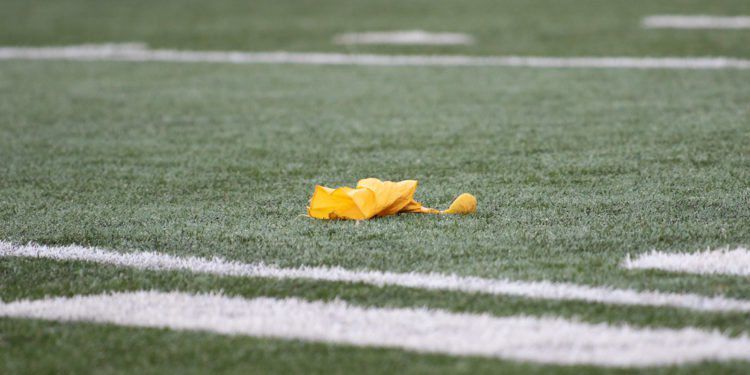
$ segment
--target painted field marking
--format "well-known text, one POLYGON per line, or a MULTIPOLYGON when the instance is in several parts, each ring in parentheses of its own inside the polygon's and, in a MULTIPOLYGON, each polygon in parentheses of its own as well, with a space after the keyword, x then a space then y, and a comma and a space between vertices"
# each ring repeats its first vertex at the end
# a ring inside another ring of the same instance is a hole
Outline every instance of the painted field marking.
POLYGON ((699 15, 654 15, 643 18, 642 25, 645 28, 661 28, 684 29, 750 29, 750 17, 746 16, 721 16, 699 15))
POLYGON ((750 276, 750 251, 744 248, 738 248, 734 250, 722 249, 692 253, 673 253, 654 251, 642 254, 634 259, 627 258, 622 266, 627 269, 649 269, 700 274, 716 274, 746 276, 750 276))
POLYGON ((52 60, 75 61, 111 61, 201 63, 262 64, 346 65, 365 66, 433 66, 476 67, 481 66, 547 68, 602 68, 625 69, 684 69, 705 70, 728 69, 750 69, 750 60, 723 57, 689 58, 585 57, 541 57, 495 56, 439 55, 385 55, 363 54, 271 52, 193 51, 143 48, 142 44, 129 44, 122 45, 114 44, 53 47, 0 47, 0 60, 52 60))
POLYGON ((335 44, 351 45, 362 44, 379 44, 402 45, 466 45, 474 43, 474 38, 470 35, 462 33, 451 33, 443 32, 437 33, 420 30, 409 30, 407 31, 401 31, 346 33, 335 36, 333 40, 335 44))
POLYGON ((40 300, 0 303, 0 316, 61 321, 83 321, 127 326, 206 331, 230 335, 245 335, 353 345, 368 347, 390 347, 422 352, 463 356, 474 355, 553 364, 582 364, 623 367, 636 367, 680 364, 705 360, 750 360, 750 341, 747 337, 731 338, 719 333, 692 328, 672 329, 631 327, 626 325, 590 324, 553 317, 540 318, 521 316, 499 317, 454 313, 438 310, 399 308, 363 308, 340 302, 310 302, 298 299, 279 299, 267 298, 245 299, 212 294, 197 295, 151 291, 54 298, 40 300))
POLYGON ((545 281, 520 281, 505 279, 493 279, 433 273, 400 273, 365 270, 349 270, 338 267, 315 267, 283 268, 259 263, 255 264, 240 263, 219 258, 208 259, 195 257, 180 257, 152 252, 137 252, 123 253, 73 245, 68 246, 20 245, 0 241, 0 257, 18 257, 84 261, 148 270, 172 270, 228 276, 253 277, 280 279, 303 279, 333 282, 360 283, 378 286, 394 286, 427 290, 442 290, 495 295, 504 295, 535 299, 583 301, 604 304, 670 307, 709 312, 750 312, 750 301, 717 296, 708 297, 695 294, 686 294, 611 288, 545 281))

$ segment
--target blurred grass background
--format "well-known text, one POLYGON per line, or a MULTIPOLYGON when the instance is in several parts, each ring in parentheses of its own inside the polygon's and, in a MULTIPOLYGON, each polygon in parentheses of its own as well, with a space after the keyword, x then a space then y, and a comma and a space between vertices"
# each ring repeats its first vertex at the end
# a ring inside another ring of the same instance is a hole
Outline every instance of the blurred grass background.
POLYGON ((750 14, 750 2, 743 0, 570 0, 560 1, 538 0, 300 0, 290 1, 268 0, 162 0, 158 1, 142 0, 3 0, 0 4, 0 45, 49 45, 114 42, 145 42, 153 47, 188 49, 265 51, 335 51, 397 53, 440 53, 567 56, 719 56, 750 57, 750 30, 695 30, 641 29, 641 17, 656 14, 686 14, 735 15, 750 14), (414 29, 469 33, 478 39, 476 44, 468 46, 337 46, 330 42, 336 34, 353 31, 408 30, 414 29))

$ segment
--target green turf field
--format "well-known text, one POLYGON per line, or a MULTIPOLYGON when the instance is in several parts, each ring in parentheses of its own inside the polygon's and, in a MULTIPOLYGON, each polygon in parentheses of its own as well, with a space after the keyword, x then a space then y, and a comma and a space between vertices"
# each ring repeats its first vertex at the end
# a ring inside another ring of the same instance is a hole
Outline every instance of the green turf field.
MULTIPOLYGON (((624 257, 652 250, 690 251, 750 245, 750 70, 679 70, 385 67, 34 61, 0 61, 0 241, 57 245, 75 244, 124 251, 144 250, 296 267, 306 265, 403 272, 432 272, 520 280, 538 280, 750 299, 748 277, 623 270, 624 257), (314 185, 352 185, 368 176, 392 180, 418 179, 416 199, 428 206, 445 208, 459 192, 477 195, 479 211, 470 217, 402 215, 358 223, 316 221, 304 216, 314 185)), ((750 14, 747 1, 455 1, 228 1, 207 2, 9 1, 0 2, 0 45, 29 46, 134 41, 156 47, 216 50, 538 55, 543 56, 703 56, 750 57, 750 30, 712 31, 644 30, 637 27, 641 16, 660 13, 750 14), (468 32, 478 37, 476 45, 459 47, 334 46, 329 40, 340 31, 420 29, 468 32)), ((585 366, 557 366, 475 357, 458 357, 320 343, 98 325, 1 318, 0 323, 0 373, 138 373, 273 372, 328 373, 455 372, 592 373, 628 371, 585 366)), ((691 312, 684 309, 613 305, 328 282, 214 276, 128 269, 82 262, 0 257, 0 297, 1 301, 131 290, 222 291, 229 295, 340 299, 362 306, 431 308, 498 315, 562 316, 588 322, 657 327, 718 329, 733 336, 750 334, 748 312, 691 312)), ((748 372, 750 363, 737 361, 650 368, 655 373, 748 372)))
POLYGON ((642 16, 654 14, 689 14, 750 15, 750 3, 745 0, 567 0, 561 1, 539 0, 409 0, 301 0, 297 1, 259 0, 161 0, 157 1, 137 0, 124 2, 115 0, 3 0, 0 16, 0 43, 7 45, 38 45, 141 41, 156 47, 175 48, 272 51, 277 50, 302 51, 342 51, 412 53, 435 52, 450 53, 576 56, 596 55, 607 56, 750 56, 750 30, 644 30, 639 27, 642 16), (423 47, 363 46, 335 46, 330 41, 335 34, 352 31, 407 30, 414 29, 472 33, 479 42, 471 46, 423 47))

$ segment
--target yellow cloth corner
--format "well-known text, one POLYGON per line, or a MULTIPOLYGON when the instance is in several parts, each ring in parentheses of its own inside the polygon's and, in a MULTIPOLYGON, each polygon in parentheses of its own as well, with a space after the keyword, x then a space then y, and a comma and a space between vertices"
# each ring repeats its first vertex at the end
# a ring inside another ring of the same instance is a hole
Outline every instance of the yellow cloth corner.
POLYGON ((476 199, 470 194, 465 193, 460 195, 447 210, 443 211, 425 207, 413 199, 418 182, 414 180, 407 180, 398 182, 384 181, 374 178, 368 178, 358 181, 356 188, 344 187, 333 189, 321 186, 316 186, 308 208, 308 216, 319 219, 339 219, 364 220, 379 216, 386 216, 399 213, 462 214, 472 213, 476 211, 476 199))
POLYGON ((456 198, 446 211, 442 211, 442 213, 451 214, 467 214, 472 213, 476 211, 477 203, 476 198, 472 195, 467 193, 463 193, 456 198))

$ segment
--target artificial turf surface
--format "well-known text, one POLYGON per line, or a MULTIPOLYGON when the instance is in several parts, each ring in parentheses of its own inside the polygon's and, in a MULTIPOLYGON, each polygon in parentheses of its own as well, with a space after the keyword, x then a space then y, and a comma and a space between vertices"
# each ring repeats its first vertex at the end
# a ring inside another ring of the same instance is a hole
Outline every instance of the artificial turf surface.
MULTIPOLYGON (((324 265, 399 271, 431 271, 533 280, 538 279, 750 298, 750 286, 743 277, 685 275, 619 269, 624 256, 653 249, 691 250, 748 243, 750 218, 748 103, 750 71, 547 70, 475 68, 392 68, 32 62, 2 62, 0 72, 0 238, 17 242, 93 245, 118 250, 135 249, 273 263, 283 266, 324 265), (466 217, 402 215, 360 223, 316 221, 302 216, 314 184, 341 185, 366 176, 421 180, 416 198, 428 205, 445 207, 458 192, 474 192, 480 201, 478 214, 466 217)), ((544 301, 326 283, 239 279, 126 270, 77 262, 64 263, 2 258, 2 300, 138 289, 201 291, 219 290, 242 296, 297 296, 310 299, 342 298, 358 304, 380 306, 421 306, 498 314, 562 315, 594 322, 626 322, 634 325, 715 328, 734 334, 748 333, 746 314, 694 313, 669 309, 544 301)), ((65 361, 69 347, 88 339, 101 344, 100 360, 81 356, 65 368, 134 372, 160 356, 166 363, 156 369, 231 369, 239 365, 238 352, 223 353, 230 344, 209 335, 117 328, 94 328, 4 319, 0 342, 10 348, 3 361, 9 372, 37 371, 65 361), (128 354, 110 366, 104 363, 129 335, 135 335, 128 354), (146 353, 168 334, 166 354, 146 353), (195 349, 210 353, 215 364, 190 357, 195 349), (43 352, 44 361, 30 363, 43 352)), ((257 339, 230 339, 241 352, 278 348, 321 372, 382 360, 384 365, 370 370, 519 371, 564 369, 501 361, 460 359, 257 339), (350 364, 332 364, 329 359, 348 355, 350 364)), ((686 371, 748 369, 745 363, 682 367, 686 371)), ((252 365, 259 371, 282 371, 276 353, 252 365)))
MULTIPOLYGON (((748 277, 704 276, 620 269, 624 257, 655 249, 685 251, 750 244, 750 71, 301 66, 202 64, 4 61, 0 63, 0 237, 2 241, 89 245, 121 251, 144 250, 291 266, 327 265, 358 269, 435 272, 726 296, 750 300, 748 277), (420 180, 416 199, 430 207, 445 208, 459 192, 472 192, 479 200, 479 212, 468 217, 403 215, 358 223, 316 221, 303 216, 314 185, 352 185, 367 177, 420 180)), ((164 48, 412 53, 512 54, 554 56, 750 56, 750 30, 716 31, 642 30, 639 25, 642 16, 661 13, 750 14, 747 1, 582 1, 426 1, 209 2, 7 1, 0 3, 0 45, 37 45, 137 41, 164 48), (339 32, 412 29, 472 33, 478 43, 459 47, 335 46, 329 40, 339 32)), ((401 351, 122 327, 0 319, 0 373, 267 372, 612 372, 601 368, 534 365, 502 360, 422 355, 401 351)), ((649 326, 718 329, 732 335, 750 333, 748 314, 691 312, 681 309, 608 305, 323 282, 222 277, 176 272, 139 271, 86 263, 0 257, 0 300, 149 289, 195 292, 222 291, 230 295, 341 299, 363 306, 426 307, 501 315, 554 315, 589 321, 649 326)), ((732 362, 649 369, 653 372, 748 372, 750 363, 732 362)))
POLYGON ((3 0, 0 4, 0 45, 25 45, 100 43, 141 41, 160 48, 253 50, 258 51, 344 51, 349 52, 503 54, 558 56, 729 56, 750 57, 750 30, 698 30, 642 29, 642 17, 657 14, 705 14, 723 16, 750 14, 750 2, 743 0, 570 0, 560 1, 538 0, 280 0, 132 0, 127 2, 115 0, 3 0), (416 29, 470 33, 478 42, 469 46, 338 46, 330 43, 336 34, 355 31, 410 30, 416 29))
MULTIPOLYGON (((750 90, 746 84, 750 72, 586 70, 372 68, 29 62, 6 62, 2 64, 2 127, 0 135, 3 179, 0 238, 20 242, 93 245, 117 249, 138 249, 266 262, 287 266, 306 264, 409 271, 431 271, 643 286, 648 275, 617 270, 624 256, 648 250, 691 250, 748 243, 749 168, 747 156, 750 90), (480 212, 467 218, 408 215, 359 223, 314 221, 303 216, 315 183, 332 186, 352 184, 368 175, 393 180, 412 178, 421 181, 416 198, 429 206, 445 207, 460 191, 478 195, 480 212)), ((659 274, 654 280, 675 291, 692 279, 705 286, 700 291, 713 293, 715 285, 698 276, 673 284, 659 274)), ((747 297, 750 286, 739 285, 729 293, 747 297)))

